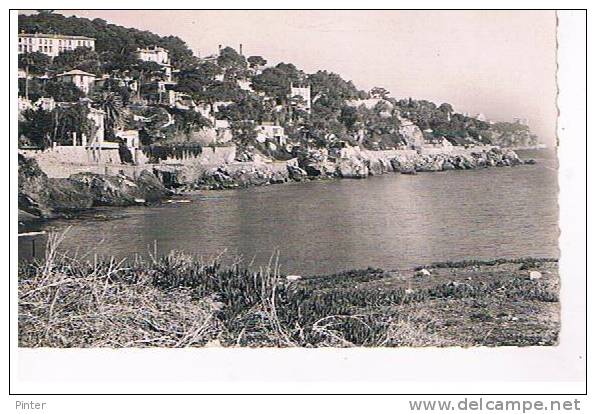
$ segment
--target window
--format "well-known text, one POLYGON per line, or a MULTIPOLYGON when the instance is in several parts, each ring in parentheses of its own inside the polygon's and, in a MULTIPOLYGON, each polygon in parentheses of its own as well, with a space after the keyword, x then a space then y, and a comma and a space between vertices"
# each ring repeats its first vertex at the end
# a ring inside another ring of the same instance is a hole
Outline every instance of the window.
POLYGON ((18 48, 19 53, 23 52, 22 51, 22 45, 20 44, 19 43, 18 48))

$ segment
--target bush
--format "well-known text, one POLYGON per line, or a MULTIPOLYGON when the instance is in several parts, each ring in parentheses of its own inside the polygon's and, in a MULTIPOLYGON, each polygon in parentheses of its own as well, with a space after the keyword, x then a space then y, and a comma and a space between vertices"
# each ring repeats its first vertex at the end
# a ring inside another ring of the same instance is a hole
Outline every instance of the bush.
MULTIPOLYGON (((59 347, 202 346, 214 341, 224 346, 298 346, 307 347, 344 346, 454 345, 453 341, 439 335, 434 326, 441 326, 437 316, 420 314, 418 304, 432 309, 432 303, 451 303, 463 310, 467 303, 481 303, 489 299, 501 309, 500 303, 550 303, 559 301, 555 285, 513 276, 506 280, 485 280, 467 283, 441 282, 412 290, 399 283, 387 283, 392 276, 379 269, 350 271, 328 276, 307 277, 297 281, 287 281, 279 272, 276 259, 269 266, 255 270, 237 265, 225 267, 216 261, 203 261, 189 255, 174 253, 159 257, 152 255, 149 260, 82 259, 58 253, 56 236, 50 236, 45 261, 19 265, 19 344, 28 347, 51 346, 59 347)), ((500 317, 487 310, 475 310, 467 316, 477 324, 493 322, 500 317)), ((463 338, 457 344, 467 344, 463 338)))

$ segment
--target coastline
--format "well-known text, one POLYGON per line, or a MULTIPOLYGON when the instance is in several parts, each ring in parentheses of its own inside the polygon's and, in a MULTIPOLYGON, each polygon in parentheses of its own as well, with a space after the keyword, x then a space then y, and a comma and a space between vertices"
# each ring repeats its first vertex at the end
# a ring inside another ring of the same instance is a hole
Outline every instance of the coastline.
POLYGON ((337 178, 362 179, 372 176, 391 173, 411 174, 457 170, 470 170, 480 168, 514 166, 529 164, 535 164, 535 159, 523 160, 512 150, 489 146, 485 147, 460 148, 447 152, 439 150, 424 152, 412 150, 395 150, 379 151, 363 150, 358 147, 352 147, 334 152, 323 150, 311 150, 285 163, 257 162, 227 163, 209 167, 203 167, 195 165, 170 165, 166 167, 156 166, 155 171, 167 170, 167 177, 170 187, 181 193, 196 190, 223 190, 284 183, 288 182, 337 178))
POLYGON ((70 218, 100 206, 123 207, 154 204, 195 192, 244 188, 293 182, 336 179, 364 179, 370 176, 394 173, 409 175, 421 173, 499 167, 512 167, 536 163, 533 159, 521 160, 514 150, 495 147, 458 149, 449 153, 438 151, 428 153, 395 151, 370 151, 355 147, 334 153, 318 150, 309 152, 294 160, 283 163, 223 163, 209 168, 200 164, 171 166, 150 165, 134 178, 123 175, 106 175, 90 173, 76 173, 67 178, 48 178, 33 159, 19 157, 19 223, 28 223, 56 218, 70 218), (164 177, 164 168, 169 172, 164 177))

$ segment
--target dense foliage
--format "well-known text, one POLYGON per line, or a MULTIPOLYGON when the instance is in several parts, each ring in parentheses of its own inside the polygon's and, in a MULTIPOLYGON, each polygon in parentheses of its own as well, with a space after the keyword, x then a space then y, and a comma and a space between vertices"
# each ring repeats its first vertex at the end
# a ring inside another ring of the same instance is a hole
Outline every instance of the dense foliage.
MULTIPOLYGON (((426 100, 405 99, 397 100, 384 87, 374 87, 368 92, 360 90, 350 81, 337 74, 323 70, 308 74, 293 64, 283 62, 266 68, 267 60, 261 56, 244 56, 231 47, 222 48, 216 59, 197 59, 181 39, 171 36, 162 37, 150 32, 111 24, 103 20, 64 16, 46 11, 36 14, 19 16, 19 30, 31 33, 54 33, 88 36, 96 39, 95 51, 84 47, 64 52, 52 60, 40 53, 27 53, 19 56, 19 67, 34 77, 27 82, 21 79, 19 83, 19 94, 35 101, 40 97, 51 97, 58 102, 77 102, 84 94, 73 85, 52 81, 52 74, 76 68, 97 75, 107 74, 114 77, 101 81, 90 96, 95 106, 107 110, 106 137, 112 137, 115 126, 139 129, 145 144, 191 136, 195 131, 214 126, 212 120, 228 120, 235 142, 244 146, 260 147, 253 126, 268 121, 283 127, 291 145, 302 146, 331 147, 342 141, 372 149, 390 149, 414 145, 411 131, 405 134, 403 127, 405 121, 419 127, 425 140, 432 142, 444 137, 455 145, 481 144, 518 145, 535 145, 537 139, 523 124, 502 122, 493 124, 458 113, 447 102, 439 105, 426 100), (134 50, 151 46, 161 46, 168 50, 175 70, 174 82, 167 82, 163 67, 156 63, 140 61, 135 57, 134 50), (208 120, 205 115, 167 103, 171 89, 205 108, 213 118, 208 120), (291 94, 291 87, 310 87, 310 102, 305 102, 303 96, 291 94), (115 77, 133 80, 139 87, 117 81, 115 77), (50 75, 43 80, 34 78, 45 74, 50 75), (112 105, 104 101, 109 95, 112 105), (117 100, 119 108, 112 109, 117 100)), ((33 134, 24 126, 21 135, 33 134)), ((40 134, 47 136, 50 132, 43 130, 40 134)))
POLYGON ((173 66, 177 68, 182 68, 195 62, 192 52, 180 38, 173 36, 162 37, 154 33, 133 28, 129 28, 109 23, 102 19, 97 18, 92 20, 74 16, 68 17, 54 13, 39 13, 28 15, 19 15, 18 24, 19 32, 34 33, 51 33, 92 37, 96 39, 96 51, 102 65, 110 70, 127 70, 134 59, 133 52, 138 48, 143 48, 155 45, 165 48, 169 50, 173 66))
POLYGON ((22 118, 19 122, 20 145, 29 145, 41 148, 47 148, 52 142, 56 142, 62 145, 72 145, 74 137, 92 136, 97 127, 92 120, 88 117, 89 109, 86 105, 77 103, 72 105, 58 107, 51 111, 47 111, 40 109, 30 109, 23 111, 22 118))

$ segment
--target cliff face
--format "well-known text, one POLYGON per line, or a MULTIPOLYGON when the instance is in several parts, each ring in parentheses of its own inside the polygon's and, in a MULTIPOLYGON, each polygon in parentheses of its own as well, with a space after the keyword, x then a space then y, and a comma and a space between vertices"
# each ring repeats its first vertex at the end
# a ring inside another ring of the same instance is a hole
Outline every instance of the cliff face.
POLYGON ((151 202, 156 201, 170 193, 154 175, 146 171, 142 172, 135 181, 122 176, 111 176, 88 173, 76 174, 68 178, 49 178, 39 167, 36 161, 19 155, 19 195, 18 202, 20 210, 40 218, 53 218, 69 216, 76 212, 96 206, 125 206, 137 204, 142 201, 151 202))
POLYGON ((19 209, 37 217, 48 218, 53 218, 63 216, 73 212, 88 208, 93 205, 93 200, 92 196, 74 183, 66 179, 50 179, 39 167, 36 161, 19 155, 18 200, 19 209))

